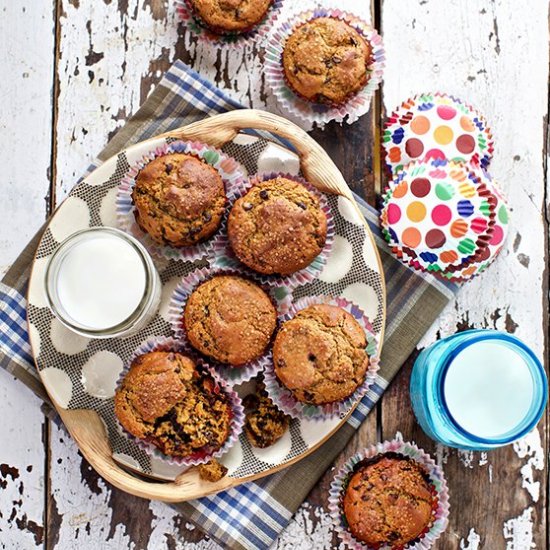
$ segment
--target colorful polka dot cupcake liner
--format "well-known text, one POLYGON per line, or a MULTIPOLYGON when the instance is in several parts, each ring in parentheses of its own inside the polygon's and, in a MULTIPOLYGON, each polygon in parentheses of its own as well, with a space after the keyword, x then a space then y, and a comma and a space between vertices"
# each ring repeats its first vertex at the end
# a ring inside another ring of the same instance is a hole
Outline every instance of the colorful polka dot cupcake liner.
POLYGON ((382 137, 386 162, 393 175, 410 162, 425 159, 447 159, 458 162, 465 162, 486 168, 489 164, 493 154, 494 144, 492 134, 484 117, 472 107, 461 100, 450 95, 439 93, 428 93, 415 96, 402 103, 387 119, 382 137))
POLYGON ((271 5, 263 20, 259 23, 248 30, 241 32, 233 32, 229 31, 222 33, 215 33, 204 23, 195 11, 189 0, 175 0, 176 8, 177 13, 180 19, 192 33, 200 39, 215 46, 224 46, 233 49, 241 48, 250 43, 263 43, 278 19, 281 8, 283 4, 283 0, 272 0, 271 5))
POLYGON ((408 257, 413 267, 433 272, 453 271, 464 267, 475 260, 477 254, 486 247, 492 236, 495 223, 495 198, 492 192, 492 183, 484 171, 467 164, 444 160, 426 160, 419 162, 412 162, 395 175, 386 192, 380 219, 383 233, 393 251, 401 251, 396 255, 405 261, 408 257))
POLYGON ((491 191, 496 200, 495 209, 495 223, 493 227, 493 232, 487 246, 480 251, 472 262, 467 266, 454 272, 442 272, 436 274, 446 280, 453 282, 465 282, 470 280, 476 276, 482 274, 498 255, 501 251, 508 235, 509 229, 509 208, 506 200, 496 181, 492 180, 492 186, 491 191))
POLYGON ((201 359, 197 359, 183 343, 170 337, 152 337, 141 344, 127 361, 117 383, 117 389, 120 387, 134 360, 139 356, 154 351, 169 351, 178 352, 192 357, 201 372, 209 375, 216 382, 215 390, 226 395, 231 407, 232 415, 229 435, 221 447, 217 449, 204 449, 188 457, 174 457, 164 454, 154 445, 129 433, 117 419, 117 422, 123 434, 133 441, 152 458, 159 459, 170 465, 188 467, 206 463, 215 458, 219 458, 233 447, 238 440, 243 429, 245 417, 241 399, 228 383, 221 378, 208 364, 201 359))
MULTIPOLYGON (((374 548, 356 539, 349 530, 348 525, 343 509, 343 499, 351 478, 364 461, 386 454, 395 455, 412 459, 424 468, 429 478, 434 497, 432 521, 428 528, 415 540, 399 548, 403 550, 427 550, 433 547, 435 542, 447 528, 450 505, 447 484, 442 470, 428 454, 413 443, 403 441, 399 433, 394 440, 376 444, 369 447, 354 455, 342 466, 333 479, 329 490, 328 509, 336 532, 340 540, 351 550, 375 550, 374 548)), ((394 547, 388 545, 376 547, 376 550, 390 550, 394 547)))
POLYGON ((266 47, 265 60, 266 81, 282 110, 306 122, 320 125, 333 120, 341 122, 345 121, 350 124, 369 111, 373 95, 381 84, 385 60, 385 54, 381 37, 370 25, 355 15, 341 10, 318 7, 313 10, 305 11, 279 24, 269 37, 266 47), (369 79, 364 88, 341 105, 324 105, 308 101, 297 95, 287 83, 282 63, 282 56, 286 41, 295 29, 304 24, 320 17, 337 18, 347 23, 357 31, 368 41, 372 48, 371 61, 368 67, 369 79))
POLYGON ((160 157, 175 153, 183 153, 193 155, 216 169, 222 178, 228 203, 230 203, 243 186, 243 176, 239 162, 219 150, 199 142, 174 141, 153 149, 143 156, 141 160, 134 164, 122 178, 117 190, 116 203, 117 222, 120 228, 137 238, 147 249, 151 254, 158 258, 162 258, 187 261, 193 261, 205 258, 212 245, 212 241, 214 237, 193 246, 177 248, 167 245, 160 244, 153 240, 151 236, 140 228, 136 221, 134 213, 135 209, 132 197, 132 193, 139 173, 148 163, 160 157))
MULTIPOLYGON (((201 268, 194 271, 182 278, 172 295, 169 307, 169 317, 173 332, 178 340, 187 347, 192 348, 187 336, 183 321, 183 315, 186 303, 189 297, 198 286, 218 275, 235 275, 247 279, 261 287, 270 297, 277 312, 278 321, 288 312, 291 306, 291 297, 286 288, 268 285, 260 278, 253 276, 249 273, 239 269, 212 267, 210 268, 201 268)), ((219 376, 232 386, 248 381, 264 371, 271 360, 269 351, 266 350, 262 356, 255 360, 239 366, 234 366, 221 363, 210 357, 206 358, 210 366, 217 372, 219 376)))
POLYGON ((275 286, 280 288, 285 287, 290 291, 297 287, 315 280, 323 270, 331 253, 335 234, 334 218, 325 195, 304 179, 298 176, 282 173, 270 173, 250 177, 235 197, 233 202, 245 195, 255 185, 277 177, 283 177, 301 184, 319 200, 320 207, 325 214, 327 222, 327 232, 325 244, 321 253, 307 267, 288 276, 276 275, 263 275, 257 273, 240 262, 231 247, 227 232, 228 216, 233 203, 225 214, 219 233, 212 239, 212 245, 208 253, 208 260, 211 265, 224 268, 237 268, 256 277, 260 277, 266 284, 275 286))
POLYGON ((374 382, 379 368, 379 362, 378 353, 379 345, 371 324, 364 312, 355 304, 341 297, 334 298, 319 296, 302 298, 295 302, 288 313, 283 317, 282 322, 290 320, 301 310, 316 304, 329 304, 342 308, 353 316, 359 323, 365 332, 367 343, 366 351, 369 356, 369 364, 364 381, 352 394, 341 401, 322 405, 315 405, 303 403, 297 400, 289 389, 282 385, 275 372, 272 355, 269 363, 264 372, 264 383, 268 395, 280 410, 291 417, 318 420, 336 417, 344 418, 357 403, 362 399, 374 382))

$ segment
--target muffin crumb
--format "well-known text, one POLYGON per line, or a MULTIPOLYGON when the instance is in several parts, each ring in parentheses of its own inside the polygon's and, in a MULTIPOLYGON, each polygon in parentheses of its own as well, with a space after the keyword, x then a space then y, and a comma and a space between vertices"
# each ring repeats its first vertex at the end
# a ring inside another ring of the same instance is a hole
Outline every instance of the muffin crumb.
POLYGON ((228 469, 217 460, 213 459, 205 464, 200 464, 198 468, 201 479, 211 482, 216 482, 223 478, 228 473, 228 469))

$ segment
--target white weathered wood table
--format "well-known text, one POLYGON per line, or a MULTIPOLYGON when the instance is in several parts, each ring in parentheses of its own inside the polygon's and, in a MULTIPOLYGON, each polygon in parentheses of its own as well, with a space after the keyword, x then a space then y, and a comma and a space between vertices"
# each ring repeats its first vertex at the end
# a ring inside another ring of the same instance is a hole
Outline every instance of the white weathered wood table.
MULTIPOLYGON (((110 137, 138 107, 176 57, 185 60, 246 105, 274 110, 275 106, 262 81, 261 52, 251 47, 234 54, 205 47, 178 25, 172 0, 0 0, 0 149, 2 153, 0 267, 4 271, 110 137)), ((505 251, 485 275, 463 289, 425 339, 423 345, 466 326, 491 327, 512 331, 527 341, 548 365, 548 226, 549 190, 547 181, 548 97, 548 4, 543 0, 534 0, 523 7, 510 0, 383 0, 373 1, 339 0, 337 4, 373 18, 383 35, 388 56, 381 104, 387 111, 413 93, 432 90, 448 91, 470 101, 486 114, 494 131, 497 143, 491 171, 507 193, 513 210, 512 229, 505 251)), ((75 444, 41 414, 38 400, 0 368, 0 548, 97 549, 219 548, 163 504, 128 497, 99 479, 77 452, 75 444)), ((409 409, 407 385, 410 368, 407 364, 340 460, 357 448, 400 431, 437 456, 449 479, 452 502, 451 525, 437 548, 522 550, 547 547, 547 417, 523 441, 492 453, 461 453, 433 445, 419 430, 409 409)), ((374 130, 384 116, 377 109, 351 127, 330 126, 313 134, 327 147, 355 190, 373 199, 374 181, 370 172, 374 130)), ((277 548, 330 548, 335 545, 325 507, 329 471, 278 541, 277 548)))

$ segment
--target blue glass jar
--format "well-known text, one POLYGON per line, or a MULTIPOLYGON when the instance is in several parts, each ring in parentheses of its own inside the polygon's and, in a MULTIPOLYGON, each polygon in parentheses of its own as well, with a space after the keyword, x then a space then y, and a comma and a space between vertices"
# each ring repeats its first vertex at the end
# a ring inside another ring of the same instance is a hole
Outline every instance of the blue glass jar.
POLYGON ((471 450, 488 450, 506 445, 522 437, 532 430, 542 416, 548 397, 547 377, 541 363, 530 349, 516 337, 507 333, 491 330, 468 330, 439 341, 421 352, 414 365, 410 383, 411 401, 417 419, 423 430, 433 439, 448 446, 471 450))

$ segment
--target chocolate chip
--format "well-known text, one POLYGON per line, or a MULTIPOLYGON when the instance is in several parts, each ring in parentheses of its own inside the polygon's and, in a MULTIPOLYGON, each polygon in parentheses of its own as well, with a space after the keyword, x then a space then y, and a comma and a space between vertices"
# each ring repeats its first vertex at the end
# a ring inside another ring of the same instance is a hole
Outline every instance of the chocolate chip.
POLYGON ((253 207, 253 206, 251 203, 247 202, 244 203, 243 204, 243 209, 246 211, 250 211, 253 207))
POLYGON ((333 63, 338 64, 340 64, 342 62, 342 58, 341 57, 337 55, 333 55, 331 59, 333 63))
POLYGON ((298 207, 304 210, 307 208, 305 204, 302 202, 300 201, 296 203, 298 207))
POLYGON ((352 36, 351 35, 350 40, 351 45, 356 46, 358 45, 358 43, 356 39, 352 36))
POLYGON ((212 215, 208 212, 204 212, 203 215, 203 219, 207 222, 211 221, 212 217, 212 215))
POLYGON ((173 165, 171 163, 167 163, 165 166, 165 170, 166 174, 170 174, 173 169, 173 165))
POLYGON ((306 401, 311 402, 313 402, 315 395, 307 391, 304 391, 304 396, 306 401))
POLYGON ((316 360, 316 356, 314 354, 310 353, 308 355, 308 360, 313 362, 314 361, 316 360))
POLYGON ((174 370, 175 373, 178 374, 182 371, 181 370, 179 367, 176 367, 174 370))
POLYGON ((383 473, 379 475, 381 476, 380 477, 382 481, 386 482, 388 479, 387 475, 383 473))
POLYGON ((281 368, 285 368, 286 366, 286 364, 284 360, 283 359, 279 359, 278 362, 278 367, 281 368))
POLYGON ((259 194, 259 195, 262 200, 267 200, 269 197, 269 195, 267 191, 268 190, 262 189, 259 194))
POLYGON ((388 538, 390 542, 392 542, 399 539, 400 538, 400 534, 398 532, 394 531, 393 531, 388 534, 388 538))

